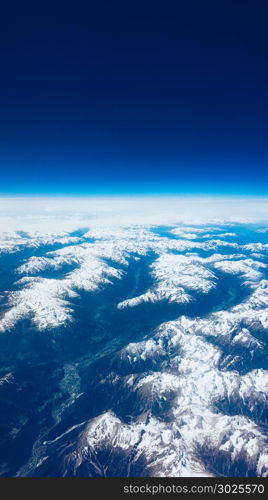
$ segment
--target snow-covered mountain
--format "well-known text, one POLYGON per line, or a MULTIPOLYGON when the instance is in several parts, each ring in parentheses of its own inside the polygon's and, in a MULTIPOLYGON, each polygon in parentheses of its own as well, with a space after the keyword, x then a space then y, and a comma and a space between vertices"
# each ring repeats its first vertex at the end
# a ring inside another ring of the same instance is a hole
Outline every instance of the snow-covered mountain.
POLYGON ((267 350, 268 312, 268 234, 264 225, 218 221, 217 224, 123 225, 104 225, 71 232, 5 231, 0 241, 1 285, 0 339, 2 350, 0 389, 1 403, 7 405, 6 417, 2 415, 1 428, 2 444, 0 454, 2 475, 101 475, 209 476, 213 475, 252 476, 268 476, 267 420, 268 416, 268 373, 267 350), (14 448, 19 450, 14 459, 14 448))

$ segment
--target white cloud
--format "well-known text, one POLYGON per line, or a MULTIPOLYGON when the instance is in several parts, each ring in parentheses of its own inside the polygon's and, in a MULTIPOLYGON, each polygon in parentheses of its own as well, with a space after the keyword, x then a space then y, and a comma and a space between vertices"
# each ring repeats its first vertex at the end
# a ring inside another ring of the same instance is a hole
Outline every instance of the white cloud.
POLYGON ((12 230, 49 231, 70 230, 88 225, 93 226, 143 224, 170 224, 180 222, 185 222, 190 225, 194 223, 202 224, 223 222, 268 220, 268 197, 257 198, 249 197, 229 197, 153 196, 145 196, 143 197, 123 197, 55 198, 51 197, 29 198, 0 198, 0 226, 2 230, 12 230))

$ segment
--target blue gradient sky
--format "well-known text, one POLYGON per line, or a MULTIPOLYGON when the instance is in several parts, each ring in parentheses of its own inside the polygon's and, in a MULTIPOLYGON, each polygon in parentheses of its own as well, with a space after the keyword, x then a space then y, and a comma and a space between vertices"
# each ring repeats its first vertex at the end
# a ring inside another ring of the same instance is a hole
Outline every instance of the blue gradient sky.
POLYGON ((65 195, 159 193, 268 195, 268 36, 267 32, 268 6, 264 2, 238 1, 214 2, 190 0, 186 2, 73 2, 40 4, 36 2, 6 2, 1 17, 0 41, 1 45, 0 115, 0 191, 1 195, 54 194, 65 195))

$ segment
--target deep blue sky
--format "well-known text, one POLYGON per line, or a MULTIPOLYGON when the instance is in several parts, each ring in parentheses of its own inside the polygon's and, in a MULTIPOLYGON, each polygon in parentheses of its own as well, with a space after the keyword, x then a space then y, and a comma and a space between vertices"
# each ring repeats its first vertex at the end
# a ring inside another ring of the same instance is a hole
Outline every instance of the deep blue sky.
POLYGON ((42 194, 199 193, 268 194, 268 4, 264 1, 207 1, 181 0, 161 2, 144 1, 105 2, 88 0, 71 2, 5 2, 0 17, 1 67, 0 90, 0 194, 42 194))

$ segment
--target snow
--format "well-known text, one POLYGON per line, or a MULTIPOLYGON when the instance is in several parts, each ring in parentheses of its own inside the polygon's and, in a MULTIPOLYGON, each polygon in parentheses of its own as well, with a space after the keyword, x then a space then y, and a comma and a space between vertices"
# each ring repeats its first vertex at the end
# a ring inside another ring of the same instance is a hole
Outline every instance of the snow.
POLYGON ((154 287, 138 297, 134 297, 126 300, 118 304, 118 308, 131 307, 136 306, 144 302, 156 302, 166 300, 170 302, 187 303, 192 300, 191 295, 187 292, 192 290, 202 293, 207 293, 216 286, 216 277, 214 273, 203 266, 193 263, 191 257, 186 257, 181 255, 167 254, 162 254, 151 266, 151 273, 155 283, 154 287))
MULTIPOLYGON (((120 383, 139 401, 146 401, 146 410, 137 414, 131 423, 126 423, 111 409, 89 421, 77 445, 77 462, 88 449, 93 457, 96 450, 117 449, 128 456, 145 457, 149 473, 158 476, 211 476, 212 472, 202 459, 202 450, 207 449, 212 457, 224 451, 232 464, 243 456, 258 475, 268 475, 267 461, 268 453, 266 437, 255 416, 260 404, 264 409, 268 383, 268 371, 261 368, 251 369, 242 374, 236 368, 240 359, 245 353, 251 356, 263 354, 265 342, 254 335, 256 323, 263 331, 268 330, 268 293, 267 266, 264 260, 267 255, 268 245, 260 242, 240 244, 219 239, 237 235, 224 230, 226 222, 217 226, 172 225, 169 230, 176 238, 159 235, 151 225, 94 226, 78 238, 64 231, 44 234, 36 231, 20 234, 11 231, 1 235, 0 252, 5 254, 34 250, 31 256, 18 260, 13 283, 2 295, 6 299, 0 320, 0 332, 11 332, 21 320, 29 319, 38 331, 47 331, 67 325, 74 321, 73 299, 78 298, 81 292, 92 293, 113 286, 127 274, 129 263, 146 256, 151 258, 149 269, 151 284, 141 293, 137 292, 117 304, 118 310, 130 307, 137 307, 146 302, 155 303, 162 302, 187 304, 217 290, 220 283, 220 272, 237 276, 250 294, 237 305, 210 313, 203 317, 190 318, 185 315, 159 325, 151 338, 127 344, 117 355, 117 361, 130 368, 124 376, 115 370, 109 374, 115 384, 120 383), (164 401, 170 404, 167 421, 153 412, 153 405, 164 401), (233 415, 227 411, 233 405, 242 410, 233 415), (223 360, 224 348, 230 349, 223 360)), ((0 384, 11 382, 13 377, 8 374, 0 378, 0 384)))

